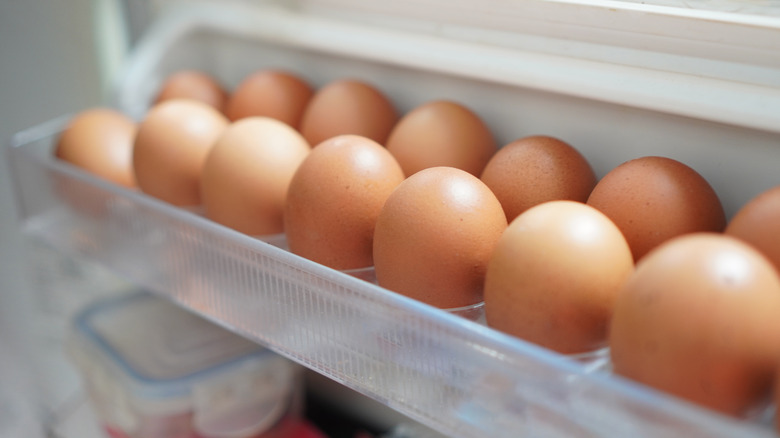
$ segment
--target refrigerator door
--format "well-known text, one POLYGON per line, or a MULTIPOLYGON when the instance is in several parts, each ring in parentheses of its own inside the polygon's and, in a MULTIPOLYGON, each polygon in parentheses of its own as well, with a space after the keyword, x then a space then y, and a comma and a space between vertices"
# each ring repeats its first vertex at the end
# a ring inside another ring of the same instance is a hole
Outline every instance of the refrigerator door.
MULTIPOLYGON (((711 181, 731 216, 747 198, 776 183, 780 122, 780 11, 773 1, 565 1, 483 2, 430 0, 395 2, 343 0, 256 1, 220 1, 74 2, 73 10, 2 5, 2 41, 22 56, 11 79, 2 79, 3 104, 4 137, 47 119, 101 103, 111 103, 140 118, 163 77, 181 67, 202 67, 233 87, 247 73, 263 66, 284 65, 302 72, 317 86, 347 74, 362 76, 384 87, 403 111, 436 96, 458 97, 484 115, 503 143, 521 135, 541 132, 575 140, 599 174, 638 154, 668 155, 690 163, 711 181), (78 28, 97 32, 79 44, 65 37, 78 28), (34 55, 28 40, 52 54, 46 62, 34 55), (51 67, 83 65, 85 77, 51 67), (57 26, 43 26, 42 17, 63 17, 57 26), (38 92, 42 84, 56 87, 38 92)), ((34 281, 2 287, 4 333, 23 363, 31 363, 42 388, 27 375, 23 394, 43 392, 47 415, 70 402, 75 380, 56 350, 67 316, 90 299, 127 286, 103 269, 107 266, 178 301, 180 305, 231 326, 235 330, 439 430, 459 436, 498 436, 504 431, 527 431, 543 436, 601 436, 617 430, 633 436, 684 430, 711 436, 771 436, 768 426, 732 421, 600 373, 593 374, 543 349, 512 339, 300 259, 134 193, 125 192, 47 158, 46 153, 67 116, 16 136, 0 177, 16 173, 16 204, 11 200, 10 183, 1 185, 3 279, 21 277, 21 251, 29 251, 34 281), (86 219, 59 199, 48 181, 65 181, 108 202, 113 216, 105 220, 86 219), (21 245, 17 229, 64 249, 69 258, 21 245), (272 305, 262 309, 252 298, 259 287, 272 305), (279 326, 258 326, 255 312, 263 312, 279 326), (195 248, 202 252, 201 258, 177 258, 195 248), (102 267, 80 263, 81 257, 102 262, 102 267), (282 315, 304 323, 288 328, 282 315), (280 299, 283 292, 295 293, 296 301, 280 299), (234 290, 233 296, 217 296, 219 290, 234 290), (21 222, 11 217, 18 204, 21 222)), ((1 354, 4 367, 13 355, 1 354)), ((11 374, 6 382, 24 382, 11 374)))

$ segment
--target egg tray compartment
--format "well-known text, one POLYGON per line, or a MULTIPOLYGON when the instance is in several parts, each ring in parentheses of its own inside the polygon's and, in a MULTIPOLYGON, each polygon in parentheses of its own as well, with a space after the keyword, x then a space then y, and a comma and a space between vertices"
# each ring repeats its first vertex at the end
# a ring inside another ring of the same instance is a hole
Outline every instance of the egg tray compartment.
POLYGON ((689 406, 602 373, 592 373, 587 366, 466 320, 301 258, 259 240, 229 230, 196 215, 98 179, 50 156, 51 147, 65 120, 57 120, 17 136, 17 142, 10 151, 26 233, 36 236, 72 255, 96 260, 118 273, 238 333, 247 336, 312 369, 455 437, 504 436, 509 431, 537 436, 664 436, 684 433, 688 436, 764 436, 763 431, 689 406))
MULTIPOLYGON (((595 372, 584 364, 312 262, 136 192, 117 187, 54 159, 51 152, 55 139, 69 118, 63 117, 15 135, 8 150, 23 230, 73 255, 96 260, 124 277, 357 391, 449 435, 459 437, 514 436, 753 437, 776 436, 768 427, 724 417, 604 372, 595 372)), ((180 68, 198 68, 215 76, 232 88, 248 73, 264 67, 284 67, 301 74, 317 86, 345 76, 364 78, 389 94, 402 112, 437 96, 461 100, 486 119, 502 144, 523 134, 543 133, 567 139, 582 151, 599 174, 632 157, 649 152, 688 162, 710 180, 731 212, 742 201, 768 184, 780 155, 777 133, 654 112, 646 109, 542 91, 449 69, 409 52, 408 57, 396 56, 402 49, 430 53, 447 46, 445 42, 347 24, 271 8, 242 9, 195 7, 173 14, 153 27, 139 46, 117 91, 118 107, 139 119, 163 78, 180 68)), ((453 55, 468 54, 468 44, 451 46, 453 55)))

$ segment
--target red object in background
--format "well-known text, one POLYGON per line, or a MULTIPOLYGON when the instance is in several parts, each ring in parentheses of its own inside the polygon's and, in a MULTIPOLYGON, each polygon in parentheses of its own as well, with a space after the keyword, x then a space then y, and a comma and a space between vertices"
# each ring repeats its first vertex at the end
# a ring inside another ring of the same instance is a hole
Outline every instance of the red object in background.
POLYGON ((111 438, 129 438, 125 433, 121 431, 109 426, 105 426, 104 429, 111 438))
MULTIPOLYGON (((257 435, 245 438, 330 438, 312 424, 302 419, 296 418, 287 418, 278 424, 270 430, 264 432, 257 435)), ((206 438, 197 434, 193 438, 206 438)), ((124 436, 116 436, 115 438, 128 438, 124 436)))
POLYGON ((312 425, 306 422, 299 422, 295 430, 286 438, 329 438, 324 434, 318 429, 312 425))
POLYGON ((329 438, 312 424, 302 419, 288 419, 272 430, 257 438, 329 438))

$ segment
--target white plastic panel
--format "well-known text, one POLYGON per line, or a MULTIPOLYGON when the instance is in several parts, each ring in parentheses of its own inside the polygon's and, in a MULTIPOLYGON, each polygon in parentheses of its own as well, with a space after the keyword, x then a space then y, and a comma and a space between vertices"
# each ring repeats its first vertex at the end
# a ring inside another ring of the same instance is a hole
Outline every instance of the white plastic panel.
POLYGON ((711 10, 743 14, 760 15, 780 16, 780 1, 774 0, 668 0, 651 0, 647 1, 639 0, 618 0, 618 1, 666 6, 681 8, 711 10))
MULTIPOLYGON (((468 62, 471 73, 540 89, 599 100, 777 131, 780 120, 778 88, 780 84, 780 17, 736 14, 705 8, 685 8, 661 6, 648 2, 568 0, 483 1, 477 8, 471 0, 406 0, 391 2, 351 0, 299 0, 302 5, 317 14, 361 23, 407 30, 456 42, 468 62), (512 49, 510 54, 496 48, 512 49)), ((463 67, 441 59, 445 54, 429 60, 429 65, 445 64, 447 70, 463 67)))
MULTIPOLYGON (((768 425, 722 417, 600 371, 594 372, 574 361, 301 258, 135 192, 113 186, 52 159, 51 144, 67 119, 60 119, 17 135, 9 151, 25 231, 72 254, 98 260, 122 275, 280 353, 443 432, 456 437, 517 436, 551 437, 674 436, 705 437, 774 437, 768 425)), ((609 64, 590 64, 499 47, 466 43, 428 34, 373 27, 271 7, 236 8, 191 7, 165 19, 152 28, 128 66, 116 98, 120 108, 140 118, 164 76, 180 68, 198 68, 214 75, 231 88, 252 71, 267 67, 289 68, 318 86, 345 76, 364 78, 385 91, 403 112, 436 97, 460 100, 485 118, 502 144, 528 134, 556 135, 580 149, 601 176, 619 163, 641 155, 664 155, 679 159, 702 173, 715 187, 730 214, 756 193, 777 183, 775 163, 780 162, 780 133, 721 114, 713 115, 698 107, 701 117, 683 116, 692 97, 683 93, 672 101, 675 111, 656 111, 642 100, 617 102, 598 97, 597 90, 569 94, 566 87, 555 89, 523 73, 528 64, 539 72, 565 69, 551 82, 598 83, 609 77, 622 81, 640 81, 653 72, 625 69, 609 64)), ((742 100, 746 112, 761 110, 742 100)), ((729 88, 731 94, 744 98, 737 88, 729 88)), ((685 84, 696 82, 682 75, 685 84)))

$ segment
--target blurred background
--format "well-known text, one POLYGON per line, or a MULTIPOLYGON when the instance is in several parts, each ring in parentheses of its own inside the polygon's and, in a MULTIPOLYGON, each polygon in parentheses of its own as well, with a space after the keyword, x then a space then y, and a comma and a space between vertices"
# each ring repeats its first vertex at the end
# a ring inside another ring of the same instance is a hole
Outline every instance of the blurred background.
MULTIPOLYGON (((63 114, 72 113, 104 102, 115 74, 130 42, 129 28, 121 17, 123 5, 116 1, 70 0, 66 2, 50 0, 11 0, 0 2, 0 127, 0 136, 5 147, 13 133, 63 114)), ((45 339, 35 335, 36 331, 56 329, 39 317, 41 296, 33 293, 33 289, 47 281, 46 287, 57 287, 56 269, 63 268, 56 254, 40 248, 32 248, 24 241, 17 228, 16 211, 11 191, 8 164, 4 156, 0 154, 0 437, 41 437, 42 431, 38 419, 45 414, 36 403, 35 396, 47 382, 41 380, 41 373, 30 365, 34 355, 46 354, 46 345, 33 345, 45 339)), ((57 370, 57 360, 50 360, 51 370, 57 370)), ((136 2, 143 8, 145 2, 136 2)))

